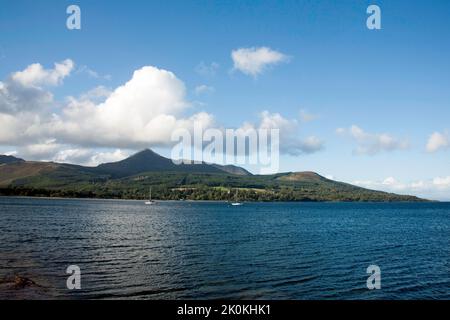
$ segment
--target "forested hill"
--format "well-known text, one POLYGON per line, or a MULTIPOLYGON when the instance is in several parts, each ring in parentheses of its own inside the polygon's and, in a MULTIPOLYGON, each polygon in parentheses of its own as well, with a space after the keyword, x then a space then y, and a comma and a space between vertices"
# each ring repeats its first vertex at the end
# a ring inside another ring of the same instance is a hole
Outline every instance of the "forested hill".
POLYGON ((254 175, 242 168, 235 166, 222 166, 214 164, 176 165, 169 159, 147 149, 121 161, 103 164, 93 167, 47 162, 26 161, 12 157, 0 156, 0 195, 67 197, 115 198, 130 199, 143 199, 147 197, 151 186, 153 198, 165 200, 227 200, 252 201, 374 201, 378 202, 395 201, 426 201, 413 196, 395 194, 361 188, 353 185, 327 179, 314 172, 291 172, 272 175, 254 175))

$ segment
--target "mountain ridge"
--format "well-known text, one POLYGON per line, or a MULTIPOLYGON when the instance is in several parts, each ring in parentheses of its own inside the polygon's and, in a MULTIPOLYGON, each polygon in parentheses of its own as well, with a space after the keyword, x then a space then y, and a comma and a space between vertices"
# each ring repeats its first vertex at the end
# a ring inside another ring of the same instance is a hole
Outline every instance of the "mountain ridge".
POLYGON ((8 159, 12 162, 0 164, 0 195, 44 196, 142 199, 147 196, 149 187, 153 187, 153 194, 156 199, 173 200, 187 199, 192 200, 230 200, 230 194, 238 194, 241 201, 376 201, 380 202, 393 201, 427 201, 413 196, 402 195, 367 189, 328 179, 314 172, 288 172, 269 175, 254 175, 240 167, 229 165, 225 166, 205 163, 176 165, 171 159, 162 156, 149 149, 145 149, 127 158, 120 161, 101 164, 96 167, 88 167, 65 163, 31 161, 8 159))
POLYGON ((123 160, 115 162, 102 164, 96 167, 100 172, 111 173, 117 178, 128 176, 142 172, 161 171, 190 172, 200 172, 221 173, 225 172, 230 173, 231 170, 235 170, 236 174, 249 175, 249 172, 242 168, 234 166, 223 166, 216 164, 208 164, 203 162, 199 164, 176 164, 170 159, 162 156, 149 149, 145 149, 123 160))
POLYGON ((0 165, 2 164, 6 164, 19 162, 23 162, 26 160, 9 155, 0 155, 0 165))

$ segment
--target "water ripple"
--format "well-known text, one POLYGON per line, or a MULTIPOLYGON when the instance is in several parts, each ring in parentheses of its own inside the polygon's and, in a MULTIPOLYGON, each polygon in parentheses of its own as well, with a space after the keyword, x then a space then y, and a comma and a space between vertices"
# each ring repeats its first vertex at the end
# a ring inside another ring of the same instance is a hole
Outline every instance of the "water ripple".
POLYGON ((402 204, 338 203, 247 203, 237 209, 223 203, 199 203, 161 202, 151 208, 138 201, 38 199, 23 198, 0 198, 0 298, 38 297, 76 299, 214 299, 222 298, 239 299, 450 299, 450 203, 402 204), (27 276, 41 285, 33 291, 12 291, 5 280, 16 274, 27 276), (68 291, 65 286, 67 265, 79 265, 82 271, 82 291, 68 291), (382 290, 368 290, 366 268, 372 264, 380 266, 382 273, 382 290))

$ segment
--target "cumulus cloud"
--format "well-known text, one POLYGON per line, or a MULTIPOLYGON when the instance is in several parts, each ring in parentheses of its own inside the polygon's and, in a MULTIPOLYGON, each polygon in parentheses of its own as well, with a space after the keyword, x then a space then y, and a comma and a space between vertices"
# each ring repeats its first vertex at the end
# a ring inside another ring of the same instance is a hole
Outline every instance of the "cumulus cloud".
POLYGON ((426 180, 421 180, 405 182, 400 181, 391 176, 381 180, 352 181, 351 183, 362 187, 377 190, 402 194, 414 195, 428 199, 439 200, 450 200, 450 176, 446 177, 438 177, 426 180))
POLYGON ((52 118, 49 106, 45 105, 41 109, 33 110, 19 110, 13 114, 9 114, 0 109, 0 144, 9 146, 18 145, 18 146, 27 145, 38 143, 52 138, 52 136, 47 129, 49 126, 49 122, 52 118))
MULTIPOLYGON (((14 112, 6 113, 4 103, 0 111, 0 142, 8 145, 40 142, 52 138, 56 139, 56 143, 77 145, 85 147, 140 148, 152 146, 166 146, 171 144, 171 132, 177 128, 185 128, 192 131, 194 121, 200 121, 205 129, 213 124, 213 117, 203 111, 186 117, 182 115, 191 107, 185 96, 185 86, 174 74, 168 71, 148 66, 135 71, 132 77, 128 82, 112 91, 103 87, 99 87, 79 97, 68 97, 66 104, 59 113, 54 114, 45 109, 45 105, 51 102, 50 98, 37 110, 26 110, 31 112, 23 112, 17 108, 14 112)), ((7 111, 12 111, 10 107, 7 111)))
POLYGON ((98 86, 80 95, 79 99, 82 100, 90 100, 94 101, 103 99, 107 98, 112 94, 111 90, 103 86, 98 86))
POLYGON ((70 74, 74 67, 73 60, 67 59, 59 63, 55 63, 53 69, 45 69, 41 64, 37 63, 32 64, 22 71, 19 71, 12 74, 11 79, 25 87, 33 87, 47 85, 56 85, 61 84, 62 80, 70 74))
POLYGON ((135 71, 132 77, 128 82, 114 90, 104 102, 96 104, 89 100, 79 100, 71 97, 69 105, 64 109, 63 114, 53 121, 52 126, 54 134, 73 144, 99 146, 105 147, 138 148, 153 146, 167 146, 170 142, 171 133, 178 128, 185 128, 192 131, 194 121, 200 121, 205 129, 213 124, 213 117, 205 112, 201 112, 187 117, 180 116, 190 105, 185 98, 185 86, 172 72, 148 66, 135 71))
POLYGON ((438 132, 434 132, 429 138, 426 147, 426 151, 431 153, 436 152, 440 150, 447 149, 450 147, 450 136, 448 132, 448 131, 442 133, 438 132))
POLYGON ((374 155, 383 152, 389 152, 397 150, 403 150, 409 148, 409 142, 406 140, 398 139, 386 133, 376 134, 368 133, 356 125, 353 125, 349 128, 339 128, 335 131, 338 135, 347 136, 351 137, 357 144, 356 150, 355 148, 353 153, 357 154, 374 155))
POLYGON ((247 75, 255 77, 259 75, 265 71, 268 67, 273 66, 280 63, 289 61, 289 57, 282 53, 271 49, 267 47, 253 47, 249 48, 243 48, 237 49, 232 51, 231 55, 234 65, 234 70, 238 70, 247 75))
POLYGON ((53 96, 50 92, 38 87, 27 87, 11 79, 9 79, 4 82, 0 82, 0 112, 8 114, 14 114, 18 112, 27 111, 39 110, 49 105, 53 100, 53 96))
POLYGON ((65 77, 69 75, 74 66, 73 60, 68 59, 56 64, 53 69, 46 69, 41 65, 36 63, 29 66, 23 70, 14 73, 0 84, 0 142, 20 140, 19 136, 27 136, 35 131, 36 127, 32 124, 39 124, 44 112, 48 112, 53 103, 53 94, 45 87, 60 85, 65 77))
MULTIPOLYGON (((150 66, 146 66, 135 71, 129 81, 112 90, 101 86, 75 97, 71 95, 62 102, 53 102, 53 96, 42 84, 59 84, 68 73, 65 68, 55 67, 58 76, 53 75, 53 71, 39 68, 53 80, 46 80, 41 76, 25 76, 22 71, 19 81, 10 77, 0 85, 0 144, 15 148, 20 156, 32 160, 46 160, 62 162, 71 162, 90 165, 109 159, 120 159, 124 154, 113 150, 136 150, 148 147, 159 147, 172 146, 175 142, 171 140, 172 133, 178 129, 185 129, 192 133, 195 125, 199 125, 204 129, 218 127, 213 116, 205 112, 190 112, 192 105, 186 98, 185 84, 169 71, 150 66), (15 101, 35 100, 33 108, 27 107, 25 103, 11 107, 11 89, 13 85, 26 89, 26 94, 16 91, 15 101), (40 95, 49 98, 42 100, 30 98, 27 90, 38 90, 40 95), (92 148, 105 151, 93 153, 92 148), (53 108, 56 103, 60 108, 53 108)), ((299 124, 297 120, 289 120, 279 114, 265 111, 260 114, 259 121, 253 124, 243 124, 258 129, 280 129, 281 152, 296 155, 315 152, 323 148, 323 142, 315 136, 299 138, 299 124)), ((207 90, 201 87, 200 91, 207 90)))

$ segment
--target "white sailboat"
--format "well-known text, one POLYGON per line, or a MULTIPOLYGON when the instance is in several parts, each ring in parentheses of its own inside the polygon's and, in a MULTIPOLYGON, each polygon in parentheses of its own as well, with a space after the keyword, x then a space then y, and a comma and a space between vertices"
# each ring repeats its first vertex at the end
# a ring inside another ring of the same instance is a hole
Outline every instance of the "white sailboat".
POLYGON ((152 189, 150 186, 149 196, 149 200, 144 203, 147 205, 151 205, 155 204, 155 200, 154 202, 152 199, 151 193, 152 189))

